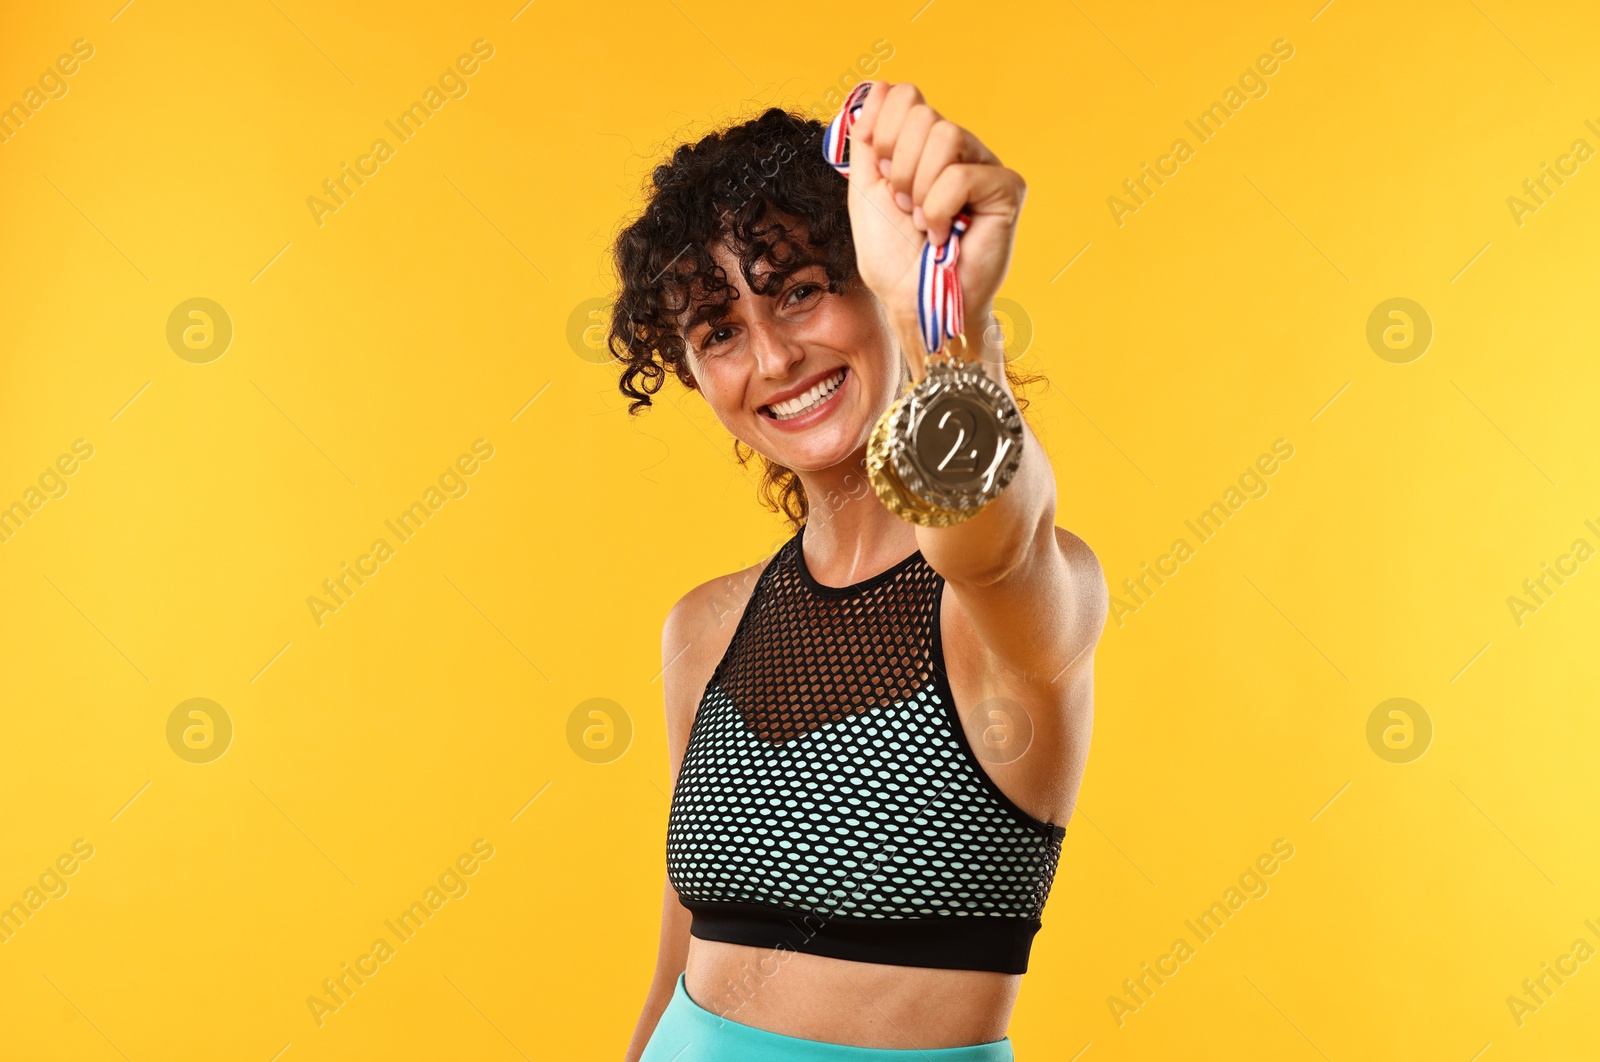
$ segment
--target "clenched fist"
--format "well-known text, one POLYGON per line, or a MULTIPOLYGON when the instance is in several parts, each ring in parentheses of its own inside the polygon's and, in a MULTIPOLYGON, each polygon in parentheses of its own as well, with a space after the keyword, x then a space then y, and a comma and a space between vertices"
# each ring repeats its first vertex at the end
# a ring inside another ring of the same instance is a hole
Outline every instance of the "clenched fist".
POLYGON ((1026 187, 1021 175, 1009 169, 970 132, 934 111, 913 83, 873 82, 850 134, 849 210, 860 276, 888 311, 918 378, 924 352, 917 330, 918 263, 925 242, 941 243, 948 237, 954 217, 965 207, 972 221, 961 242, 956 267, 962 288, 966 333, 975 345, 988 322, 994 298, 1006 274, 1026 187))

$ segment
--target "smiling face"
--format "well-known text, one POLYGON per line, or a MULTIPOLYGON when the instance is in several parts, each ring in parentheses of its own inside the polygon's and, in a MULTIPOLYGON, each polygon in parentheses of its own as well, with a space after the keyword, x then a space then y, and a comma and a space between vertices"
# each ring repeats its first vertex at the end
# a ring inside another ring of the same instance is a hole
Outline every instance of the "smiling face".
MULTIPOLYGON (((699 390, 728 432, 765 457, 794 471, 820 471, 844 463, 864 447, 876 420, 899 392, 906 371, 888 320, 879 301, 858 281, 845 293, 830 293, 826 268, 819 262, 790 271, 769 295, 753 292, 730 248, 724 243, 711 252, 739 297, 711 303, 693 302, 683 317, 688 364, 699 390)), ((759 287, 771 268, 763 261, 754 267, 759 287)))

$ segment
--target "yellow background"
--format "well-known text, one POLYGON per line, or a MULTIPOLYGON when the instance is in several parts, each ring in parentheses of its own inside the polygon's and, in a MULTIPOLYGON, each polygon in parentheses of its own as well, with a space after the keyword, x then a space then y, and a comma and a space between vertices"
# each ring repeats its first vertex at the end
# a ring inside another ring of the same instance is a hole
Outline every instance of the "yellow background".
POLYGON ((1028 367, 1049 375, 1029 413, 1059 475, 1059 520, 1094 546, 1116 591, 1281 437, 1295 456, 1138 611, 1108 625, 1097 660, 1097 723, 1085 784, 1011 1031, 1020 1058, 1555 1059, 1595 1057, 1600 965, 1590 961, 1519 1027, 1505 1000, 1600 921, 1594 714, 1600 563, 1588 562, 1519 627, 1506 600, 1600 520, 1594 316, 1600 161, 1590 161, 1520 226, 1506 201, 1600 121, 1600 19, 1589 4, 1181 4, 830 3, 782 7, 690 0, 320 6, 295 0, 209 3, 8 4, 0 37, 0 101, 17 98, 79 37, 96 52, 0 151, 1 502, 10 505, 79 437, 95 452, 0 550, 5 690, 0 903, 16 901, 80 837, 95 853, 0 951, 4 1055, 21 1059, 620 1058, 655 959, 667 803, 658 639, 665 611, 692 585, 753 562, 786 537, 701 400, 670 383, 653 413, 629 420, 610 368, 568 337, 573 310, 610 292, 606 246, 664 148, 773 101, 814 106, 881 37, 894 49, 878 76, 913 81, 1030 182, 1006 295, 1032 320, 1028 367), (1269 887, 1119 1027, 1107 1003, 1280 837, 1295 845, 1269 887), (481 837, 496 851, 421 932, 319 1028, 306 1002, 481 837), (305 603, 481 437, 495 452, 415 538, 319 627, 305 603), (494 56, 321 227, 305 203, 479 37, 494 56), (217 701, 234 723, 232 745, 214 763, 186 763, 166 742, 168 715, 193 696, 217 701), (1423 357, 1395 365, 1366 344, 1368 314, 1393 296, 1424 306, 1436 333, 1423 357), (167 316, 195 296, 224 306, 235 332, 223 357, 194 365, 167 346, 167 316), (1421 759, 1386 763, 1367 742, 1367 716, 1391 696, 1423 705, 1435 734, 1421 759), (1184 128, 1280 37, 1295 53, 1208 144, 1184 128), (568 716, 590 697, 620 704, 634 734, 614 762, 587 763, 568 741, 568 716), (1182 135, 1196 154, 1120 227, 1106 200, 1182 135))

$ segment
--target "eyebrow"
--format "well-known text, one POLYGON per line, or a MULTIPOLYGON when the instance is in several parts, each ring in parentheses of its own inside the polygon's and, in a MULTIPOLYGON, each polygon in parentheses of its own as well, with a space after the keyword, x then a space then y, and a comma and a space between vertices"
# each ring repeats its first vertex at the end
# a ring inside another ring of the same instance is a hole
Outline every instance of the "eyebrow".
POLYGON ((682 331, 686 335, 702 323, 712 323, 726 315, 728 307, 727 301, 705 301, 696 305, 682 326, 682 331))
MULTIPOLYGON (((727 316, 732 299, 704 300, 697 303, 681 327, 681 333, 685 338, 700 324, 716 322, 727 316)), ((818 267, 822 268, 826 279, 826 262, 818 258, 791 263, 787 268, 772 271, 771 275, 778 276, 780 286, 788 284, 799 274, 818 267)))

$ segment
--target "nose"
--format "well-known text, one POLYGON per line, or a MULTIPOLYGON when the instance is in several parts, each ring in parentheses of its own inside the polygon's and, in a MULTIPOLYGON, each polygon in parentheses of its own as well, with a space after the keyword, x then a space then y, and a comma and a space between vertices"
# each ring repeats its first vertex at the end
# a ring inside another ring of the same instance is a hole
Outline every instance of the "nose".
POLYGON ((770 379, 784 379, 791 375, 793 367, 804 358, 804 346, 783 322, 769 318, 753 322, 750 326, 750 341, 757 371, 763 376, 770 379))

